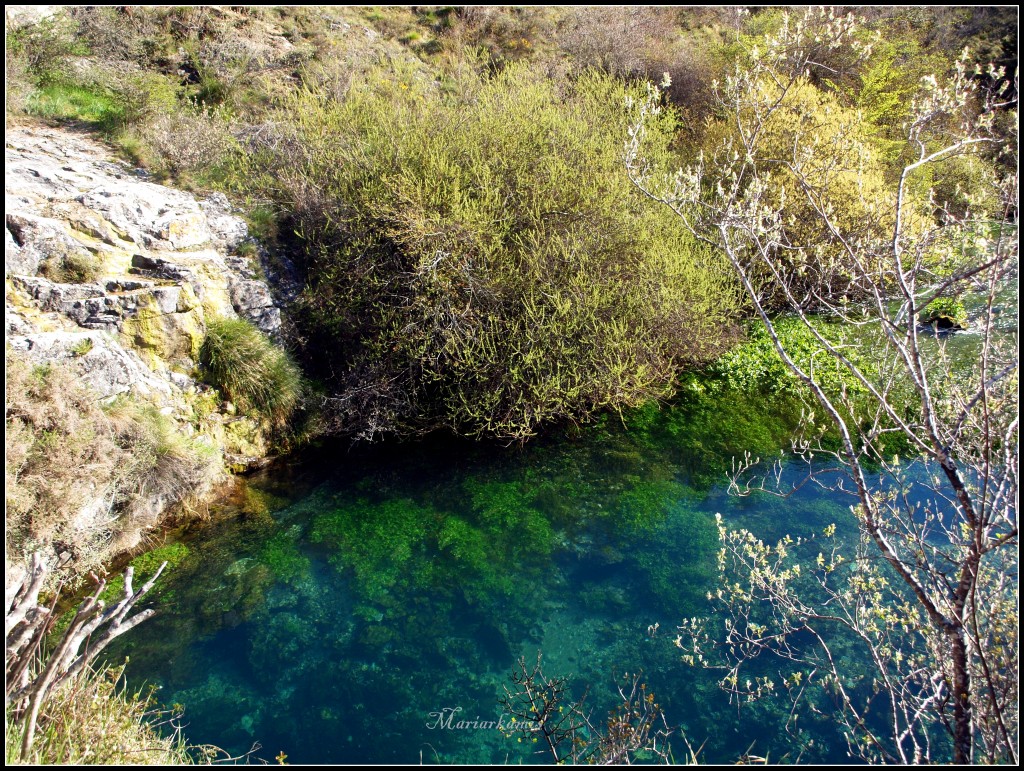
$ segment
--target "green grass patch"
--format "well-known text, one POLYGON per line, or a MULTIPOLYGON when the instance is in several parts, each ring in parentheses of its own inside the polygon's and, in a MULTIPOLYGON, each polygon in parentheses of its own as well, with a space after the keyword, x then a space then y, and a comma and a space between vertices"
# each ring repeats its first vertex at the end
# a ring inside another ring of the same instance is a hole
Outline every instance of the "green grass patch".
POLYGON ((200 351, 200 358, 209 379, 224 395, 246 410, 251 410, 275 423, 285 422, 299 403, 302 389, 300 372, 286 352, 277 346, 250 323, 242 319, 219 319, 209 322, 206 338, 200 351))
POLYGON ((26 107, 27 113, 51 120, 87 123, 90 128, 106 133, 110 133, 122 127, 125 120, 125 112, 124 107, 115 96, 99 87, 65 82, 52 82, 40 87, 29 96, 26 107))

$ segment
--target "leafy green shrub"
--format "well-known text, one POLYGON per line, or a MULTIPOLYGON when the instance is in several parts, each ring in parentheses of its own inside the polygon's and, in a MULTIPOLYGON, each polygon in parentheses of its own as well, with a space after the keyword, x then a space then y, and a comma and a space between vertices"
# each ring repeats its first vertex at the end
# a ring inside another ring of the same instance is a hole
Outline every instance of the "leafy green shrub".
POLYGON ((26 108, 28 96, 33 91, 33 84, 29 69, 27 57, 24 52, 13 48, 10 44, 11 37, 7 36, 8 43, 5 53, 5 110, 8 115, 24 112, 26 108))
POLYGON ((172 78, 156 73, 145 72, 129 76, 115 75, 105 78, 106 85, 115 96, 122 109, 125 124, 138 124, 165 115, 173 113, 179 108, 178 89, 172 78))
POLYGON ((569 11, 558 28, 556 38, 560 47, 581 64, 594 66, 622 77, 637 76, 655 77, 650 67, 654 59, 664 56, 666 50, 672 47, 678 37, 677 9, 635 6, 578 7, 569 11))
MULTIPOLYGON (((783 363, 763 325, 759 322, 752 326, 748 340, 722 357, 708 370, 723 385, 737 395, 739 406, 745 399, 770 397, 782 406, 781 413, 791 412, 801 403, 810 408, 804 430, 818 436, 827 447, 838 440, 838 433, 826 433, 829 424, 814 424, 813 416, 818 407, 809 390, 783 363)), ((890 419, 876 414, 866 387, 832 356, 827 354, 810 329, 795 317, 780 317, 772 321, 782 344, 798 366, 806 373, 813 373, 815 379, 841 407, 850 422, 886 427, 892 424, 890 419)), ((878 328, 869 326, 861 328, 846 326, 821 318, 812 322, 825 338, 841 349, 844 355, 872 382, 888 381, 888 401, 908 420, 913 420, 919 409, 919 399, 912 385, 904 375, 883 371, 882 363, 872 356, 874 349, 880 344, 878 328)), ((897 431, 878 445, 890 452, 907 454, 907 442, 897 431)), ((755 429, 760 423, 756 404, 750 401, 745 409, 754 408, 750 419, 744 420, 755 429)), ((770 445, 751 434, 749 449, 770 445)), ((779 427, 779 420, 762 427, 772 433, 779 427)), ((742 417, 744 410, 738 408, 733 414, 742 417)))
POLYGON ((495 6, 467 6, 458 9, 458 17, 461 23, 457 30, 459 39, 467 46, 484 50, 488 58, 498 64, 507 61, 532 58, 541 49, 550 47, 549 42, 554 36, 557 20, 554 9, 540 6, 531 7, 495 6))
POLYGON ((77 23, 64 13, 59 12, 52 16, 30 24, 10 28, 4 42, 7 55, 21 58, 33 80, 42 84, 66 78, 71 68, 70 60, 72 56, 86 54, 87 50, 78 37, 77 23))
POLYGON ((143 63, 147 61, 143 27, 147 15, 143 13, 126 13, 126 9, 111 7, 80 6, 69 9, 71 16, 77 22, 79 38, 88 46, 91 56, 102 62, 118 62, 125 61, 143 63))
MULTIPOLYGON (((742 392, 770 394, 787 394, 796 395, 804 392, 804 386, 787 368, 775 350, 774 345, 763 324, 756 322, 751 329, 749 339, 723 356, 710 368, 711 372, 722 377, 728 386, 742 392)), ((785 348, 804 371, 814 371, 817 380, 831 393, 838 394, 843 388, 852 393, 862 392, 863 386, 833 360, 822 355, 822 347, 808 328, 795 317, 782 317, 774 320, 773 324, 785 348)), ((851 361, 871 372, 869 347, 833 324, 823 320, 819 323, 827 339, 834 341, 839 339, 851 361)))
POLYGON ((254 326, 245 320, 223 318, 208 323, 207 335, 200 351, 200 361, 206 368, 210 382, 221 390, 226 397, 237 403, 244 409, 251 409, 275 423, 284 423, 298 404, 301 394, 301 380, 299 370, 285 351, 276 346, 254 326))
MULTIPOLYGON (((634 191, 620 163, 628 89, 610 77, 589 73, 563 86, 526 66, 514 65, 491 77, 456 71, 448 89, 401 69, 384 71, 351 88, 341 104, 312 91, 293 97, 279 118, 294 123, 293 135, 255 158, 247 177, 258 176, 293 219, 310 278, 300 314, 308 356, 342 393, 344 427, 368 437, 379 431, 421 431, 446 426, 466 434, 525 439, 544 421, 584 418, 604 408, 634 405, 669 394, 679 369, 711 357, 723 347, 722 332, 738 304, 737 293, 719 259, 685 238, 664 209, 655 206, 634 191)), ((653 135, 651 153, 665 158, 674 128, 668 118, 653 135)))
MULTIPOLYGON (((747 132, 754 115, 766 115, 753 140, 742 138, 735 119, 722 119, 709 125, 702 144, 707 157, 726 157, 742 151, 747 141, 752 159, 773 169, 771 183, 766 186, 758 205, 781 209, 781 228, 786 249, 778 255, 786 274, 784 282, 752 257, 751 272, 763 304, 773 309, 790 306, 782 287, 788 286, 807 308, 822 298, 862 297, 866 294, 864 274, 882 270, 881 257, 866 253, 858 264, 849 257, 846 244, 816 216, 816 206, 834 211, 833 223, 840 232, 881 238, 893 226, 892 217, 881 203, 894 196, 894 187, 886 177, 886 166, 879 158, 875 139, 857 111, 842 106, 836 96, 817 89, 806 77, 797 80, 785 90, 767 77, 751 82, 738 116, 747 132), (802 147, 814 147, 816 152, 801 154, 802 147)), ((913 216, 912 207, 908 206, 907 220, 913 216)))
POLYGON ((939 297, 932 301, 920 312, 919 317, 921 323, 934 326, 940 329, 964 329, 968 324, 967 312, 963 302, 955 298, 947 297, 939 297))

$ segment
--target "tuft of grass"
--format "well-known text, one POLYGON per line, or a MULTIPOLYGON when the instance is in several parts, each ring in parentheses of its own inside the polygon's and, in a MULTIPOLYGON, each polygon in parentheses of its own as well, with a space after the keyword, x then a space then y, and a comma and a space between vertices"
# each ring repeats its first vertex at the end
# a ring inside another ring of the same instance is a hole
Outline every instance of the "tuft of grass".
POLYGON ((300 372, 286 352, 277 346, 250 323, 242 319, 225 319, 212 320, 208 326, 207 335, 200 352, 200 361, 206 369, 209 380, 227 397, 245 410, 252 410, 275 424, 282 424, 289 418, 299 402, 302 390, 300 372))
MULTIPOLYGON (((195 762, 176 725, 173 714, 155 708, 151 694, 130 690, 121 678, 124 667, 101 667, 87 670, 53 694, 43 707, 30 756, 23 759, 20 754, 24 722, 14 720, 8 711, 6 718, 5 760, 7 764, 45 765, 181 765, 195 762), (158 729, 162 726, 172 726, 165 736, 158 729)), ((195 748, 205 757, 204 748, 195 748)))
POLYGON ((244 216, 248 226, 250 235, 264 243, 272 243, 276 241, 279 231, 278 215, 272 205, 263 203, 253 205, 244 216))
POLYGON ((89 283, 96 280, 100 276, 101 266, 99 259, 84 249, 67 249, 60 253, 53 253, 39 265, 39 273, 52 281, 60 283, 89 283))

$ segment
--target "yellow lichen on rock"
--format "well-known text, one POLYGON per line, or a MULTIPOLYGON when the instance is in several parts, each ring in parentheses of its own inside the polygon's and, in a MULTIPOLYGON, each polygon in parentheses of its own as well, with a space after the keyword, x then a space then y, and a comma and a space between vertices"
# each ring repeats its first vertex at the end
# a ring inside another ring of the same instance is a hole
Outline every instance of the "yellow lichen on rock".
POLYGON ((161 306, 155 294, 141 295, 136 315, 124 320, 121 333, 124 344, 137 352, 149 366, 155 370, 161 369, 178 359, 186 358, 193 359, 197 356, 205 334, 205 328, 203 308, 189 284, 180 285, 174 310, 169 312, 161 306))

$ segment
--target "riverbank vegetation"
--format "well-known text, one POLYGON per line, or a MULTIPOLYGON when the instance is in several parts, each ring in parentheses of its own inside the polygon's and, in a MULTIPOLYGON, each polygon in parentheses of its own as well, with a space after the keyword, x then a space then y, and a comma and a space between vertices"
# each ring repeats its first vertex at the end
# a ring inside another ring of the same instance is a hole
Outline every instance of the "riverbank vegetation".
MULTIPOLYGON (((685 624, 679 642, 692 664, 710 646, 725 658, 723 686, 738 698, 757 697, 777 684, 771 677, 740 678, 744 665, 768 651, 798 664, 794 684, 817 685, 834 696, 851 754, 872 762, 1015 762, 1017 652, 994 642, 1005 638, 1005 610, 1018 602, 1011 576, 1016 573, 1018 444, 1017 339, 995 329, 996 299, 1018 275, 1017 174, 997 179, 965 209, 930 196, 928 208, 917 199, 919 174, 935 178, 948 158, 972 158, 983 148, 1011 169, 1016 166, 1015 88, 1001 67, 970 70, 965 52, 949 79, 926 78, 909 107, 904 127, 907 150, 894 162, 891 191, 871 181, 871 152, 853 125, 835 135, 803 96, 821 56, 848 47, 853 56, 870 56, 854 19, 818 9, 781 28, 715 91, 735 130, 714 151, 677 173, 658 168, 639 147, 648 118, 662 111, 656 87, 638 107, 628 161, 635 184, 675 212, 692 236, 727 254, 785 367, 810 392, 841 440, 837 448, 810 441, 794 449, 807 459, 813 479, 815 452, 835 460, 842 478, 824 484, 849 485, 862 540, 858 549, 822 545, 815 563, 800 563, 799 543, 790 538, 768 547, 748 531, 730 532, 721 524, 723 584, 716 596, 730 623, 721 639, 695 618, 685 624), (982 306, 974 367, 957 369, 923 318, 971 293, 982 306), (812 319, 808 310, 825 307, 844 328, 864 326, 875 330, 869 365, 851 353, 847 342, 812 319), (858 689, 831 652, 843 638, 858 646, 871 696, 858 689), (796 315, 791 322, 815 343, 812 357, 769 313, 779 303, 796 315), (777 147, 775 124, 794 117, 793 139, 777 147), (870 725, 864 717, 880 701, 889 717, 870 725), (953 270, 942 270, 950 243, 961 252, 953 270), (902 466, 889 437, 898 436, 910 468, 902 466), (836 371, 859 387, 835 388, 836 371), (787 206, 783 190, 793 187, 799 203, 787 206), (805 569, 815 577, 805 585, 799 578, 805 569)), ((734 481, 751 468, 749 461, 734 472, 734 481)))
POLYGON ((137 545, 142 533, 151 528, 160 512, 151 510, 153 497, 168 505, 181 502, 197 492, 215 471, 217 460, 210 446, 187 440, 174 430, 168 418, 149 405, 119 400, 101 406, 94 391, 79 381, 69 366, 58 363, 34 366, 8 351, 6 359, 5 426, 6 549, 9 555, 27 554, 50 545, 58 550, 65 562, 74 561, 79 578, 100 567, 113 556, 137 545), (78 528, 75 521, 84 501, 94 499, 97 488, 104 492, 99 498, 106 507, 104 528, 78 528))
MULTIPOLYGON (((299 404, 303 376, 313 383, 317 430, 365 440, 443 432, 506 443, 526 440, 549 428, 622 416, 643 423, 647 404, 672 399, 705 430, 695 444, 731 448, 728 427, 750 426, 749 445, 778 443, 753 406, 760 400, 782 404, 787 428, 804 407, 802 450, 836 457, 858 484, 863 547, 840 571, 852 594, 830 589, 837 551, 817 564, 828 603, 879 610, 882 627, 847 624, 875 656, 886 707, 906 709, 888 737, 864 736, 859 702, 830 679, 854 752, 870 760, 1014 760, 1016 658, 987 658, 993 643, 1005 653, 1011 608, 1005 548, 1016 544, 1016 349, 996 333, 996 295, 1016 270, 1016 159, 1016 16, 1006 9, 868 9, 859 21, 829 9, 797 19, 775 8, 368 8, 78 7, 11 30, 7 39, 7 118, 71 122, 103 135, 136 163, 182 186, 226 192, 245 209, 255 234, 297 266, 304 284, 290 308, 290 336, 303 372, 254 329, 230 320, 212 324, 199 355, 211 386, 282 431, 299 404), (926 526, 891 502, 910 486, 900 459, 933 464, 951 486, 932 486, 926 526), (950 364, 935 328, 973 327, 981 335, 980 366, 965 374, 950 364), (707 390, 737 393, 739 419, 701 412, 707 390), (866 465, 885 474, 879 487, 864 483, 866 465), (951 749, 928 753, 945 725, 951 749), (986 310, 968 317, 972 291, 986 310), (901 623, 907 648, 891 641, 901 623)), ((179 496, 203 474, 202 447, 172 445, 157 416, 128 406, 103 411, 50 371, 14 366, 8 373, 8 528, 16 537, 96 552, 91 567, 104 553, 74 540, 67 501, 81 484, 104 484, 126 512, 132 486, 179 496)), ((502 582, 492 551, 539 559, 547 533, 512 487, 472 492, 477 520, 446 519, 434 545, 466 562, 488 585, 502 582)), ((438 517, 432 508, 382 505, 339 508, 316 522, 315 542, 358 545, 347 567, 378 594, 395 584, 412 535, 438 517)), ((786 612, 783 640, 805 633, 809 605, 795 601, 783 555, 722 530, 723 545, 741 574, 767 580, 767 599, 786 612)), ((765 642, 776 630, 755 620, 743 650, 794 654, 765 642)), ((273 563, 290 576, 295 554, 268 544, 273 563)), ((734 616, 749 613, 743 591, 720 599, 734 616)), ((647 498, 671 498, 671 480, 658 480, 647 498)), ((701 645, 706 628, 685 629, 701 645)))
MULTIPOLYGON (((627 119, 625 101, 641 99, 639 80, 664 77, 664 109, 647 130, 644 150, 653 163, 670 166, 735 140, 738 128, 714 101, 712 83, 750 65, 752 52, 783 23, 783 13, 769 8, 749 15, 735 9, 235 8, 84 8, 18 30, 7 43, 13 109, 53 119, 74 119, 103 132, 135 160, 184 184, 223 188, 247 205, 260 232, 276 239, 305 272, 307 288, 292 311, 304 366, 321 384, 328 429, 366 438, 424 433, 440 427, 473 436, 523 440, 553 421, 577 421, 675 393, 680 372, 707 364, 737 340, 745 313, 740 286, 719 252, 699 244, 671 222, 671 214, 630 189, 620 159, 627 119)), ((803 170, 806 184, 828 183, 843 227, 890 228, 886 212, 869 205, 891 191, 902 150, 898 128, 922 76, 948 71, 963 44, 974 44, 983 58, 1012 58, 1010 34, 996 12, 949 12, 942 24, 908 10, 873 10, 853 41, 816 47, 820 63, 760 125, 762 153, 785 150, 815 123, 819 145, 857 146, 858 163, 843 170, 803 170)), ((835 236, 820 229, 793 173, 776 169, 767 202, 785 206, 789 240, 814 252, 810 263, 782 266, 800 277, 793 290, 856 302, 864 296, 845 271, 835 236)), ((984 192, 992 158, 953 159, 937 178, 920 173, 908 188, 908 218, 927 218, 929 185, 954 209, 984 192)), ((762 83, 744 110, 764 109, 780 96, 762 83)), ((783 307, 781 288, 766 275, 761 283, 767 307, 783 307)))

